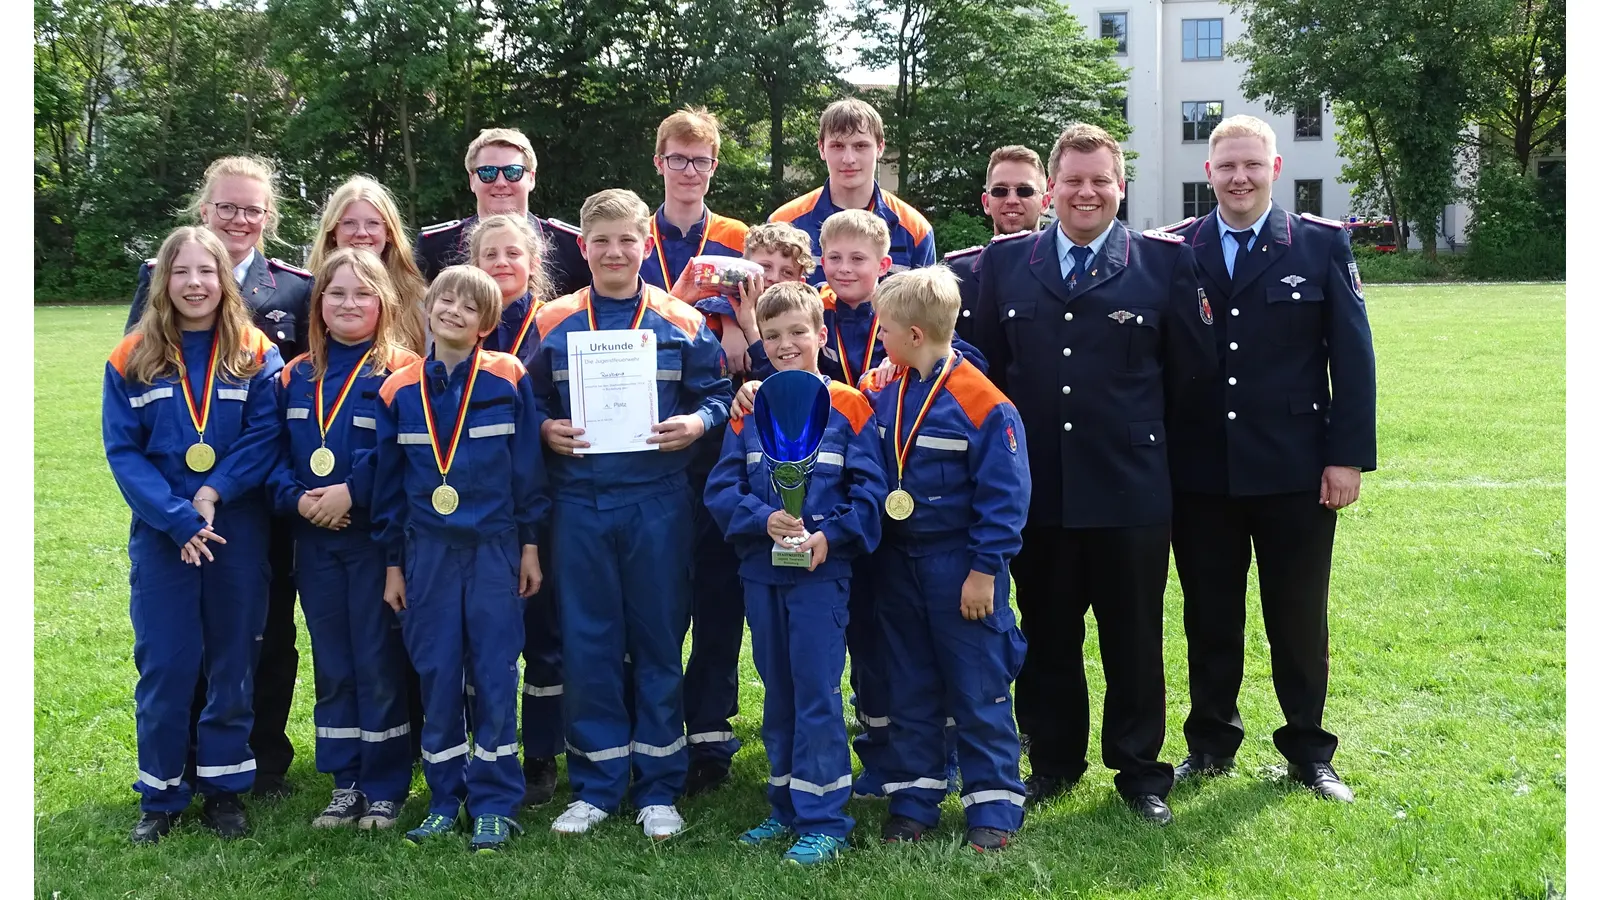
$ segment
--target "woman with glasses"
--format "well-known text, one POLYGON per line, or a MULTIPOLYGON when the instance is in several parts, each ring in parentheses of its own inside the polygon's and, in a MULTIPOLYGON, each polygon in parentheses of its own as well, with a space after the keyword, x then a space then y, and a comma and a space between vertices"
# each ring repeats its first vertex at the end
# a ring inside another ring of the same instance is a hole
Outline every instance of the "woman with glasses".
POLYGON ((347 248, 363 249, 378 255, 383 262, 400 304, 392 325, 398 345, 419 354, 426 352, 425 316, 421 305, 426 285, 414 258, 410 239, 403 225, 394 199, 385 187, 373 179, 358 175, 348 180, 334 191, 323 210, 318 230, 319 237, 311 251, 307 266, 315 273, 335 250, 347 248))
MULTIPOLYGON (((275 173, 271 163, 258 157, 234 156, 217 159, 208 168, 186 212, 220 240, 228 254, 232 277, 255 325, 276 345, 282 360, 293 359, 304 350, 312 279, 311 273, 263 255, 265 240, 278 240, 279 203, 274 185, 275 173)), ((266 629, 262 635, 254 685, 254 726, 249 740, 258 766, 254 792, 259 796, 280 798, 291 791, 285 778, 294 750, 285 733, 298 665, 294 626, 293 535, 288 519, 274 518, 268 556, 272 571, 266 629)), ((153 258, 141 268, 126 331, 131 331, 143 314, 156 262, 153 258)), ((198 685, 192 727, 203 705, 205 685, 198 685)))

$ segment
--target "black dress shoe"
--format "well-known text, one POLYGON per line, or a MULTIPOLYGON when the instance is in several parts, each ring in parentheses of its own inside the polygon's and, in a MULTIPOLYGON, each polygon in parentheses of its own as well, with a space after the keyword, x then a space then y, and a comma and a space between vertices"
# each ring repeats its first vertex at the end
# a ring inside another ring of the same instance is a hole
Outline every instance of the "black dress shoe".
POLYGON ((1019 735, 1019 744, 1022 755, 1026 755, 1031 749, 1031 737, 1024 732, 1019 735))
POLYGON ((890 816, 884 823, 881 833, 881 842, 886 843, 915 842, 921 839, 927 827, 922 823, 905 816, 890 816))
POLYGON ((1191 753, 1174 769, 1174 781, 1179 782, 1223 775, 1233 770, 1235 763, 1234 756, 1218 756, 1206 753, 1191 753))
POLYGON ((258 799, 275 801, 286 798, 293 793, 293 787, 283 774, 265 773, 258 771, 254 783, 251 794, 258 799))
POLYGON ((1076 785, 1076 780, 1068 780, 1059 776, 1035 774, 1028 777, 1025 782, 1025 804, 1031 806, 1070 792, 1076 785))
POLYGON ((243 805, 236 794, 219 794, 206 796, 202 812, 202 822, 224 840, 242 837, 248 833, 248 823, 243 805))
POLYGON ((522 801, 524 807, 541 805, 550 801, 555 791, 557 782, 557 766, 554 758, 529 758, 524 762, 525 791, 522 801))
POLYGON ((730 778, 730 766, 728 762, 712 759, 702 758, 691 761, 685 781, 684 796, 692 797, 713 791, 725 784, 730 778))
POLYGON ((1162 826, 1170 824, 1173 818, 1171 811, 1163 798, 1155 794, 1149 793, 1129 795, 1125 799, 1130 808, 1140 817, 1157 825, 1162 826))
POLYGON ((131 840, 134 845, 154 844, 167 835, 173 826, 177 824, 180 815, 175 813, 146 811, 142 814, 131 835, 131 840))
POLYGON ((1008 845, 1010 839, 1016 833, 988 827, 974 827, 968 829, 966 835, 967 843, 974 849, 980 852, 998 851, 1008 845))
POLYGON ((1313 762, 1304 764, 1290 763, 1288 767, 1289 776, 1305 785, 1320 798, 1335 800, 1347 803, 1353 803, 1355 798, 1350 788, 1345 785, 1329 763, 1325 762, 1313 762))

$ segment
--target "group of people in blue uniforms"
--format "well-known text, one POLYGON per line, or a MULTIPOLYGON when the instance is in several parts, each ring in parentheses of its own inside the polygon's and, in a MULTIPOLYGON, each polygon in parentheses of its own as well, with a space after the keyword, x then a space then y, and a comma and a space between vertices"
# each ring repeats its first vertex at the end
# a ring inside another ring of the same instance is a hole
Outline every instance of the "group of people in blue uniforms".
MULTIPOLYGON (((959 794, 972 848, 997 851, 1013 841, 1027 805, 1069 790, 1088 724, 1047 708, 1064 675, 1052 628, 1075 609, 1079 682, 1084 609, 1127 643, 1107 665, 1106 761, 1135 811, 1160 823, 1171 778, 1151 749, 1150 704, 1161 707, 1160 597, 1149 548, 1160 531, 1162 584, 1172 509, 1165 451, 1169 411, 1204 402, 1218 367, 1212 311, 1184 239, 1110 225, 1083 242, 1077 224, 1106 186, 1076 163, 1116 145, 1096 128, 1074 125, 1051 154, 1063 227, 1036 234, 1043 168, 1025 147, 998 150, 988 177, 1028 183, 984 197, 998 234, 987 250, 937 260, 927 220, 875 182, 884 126, 870 104, 845 99, 822 114, 818 145, 831 177, 754 228, 711 212, 704 201, 721 147, 717 120, 702 109, 681 110, 660 123, 655 161, 666 196, 654 215, 631 190, 603 190, 586 200, 577 227, 528 213, 537 159, 521 132, 487 128, 464 160, 478 212, 407 238, 392 197, 371 179, 351 179, 325 208, 307 272, 261 256, 277 215, 270 168, 248 157, 217 160, 196 195, 196 225, 174 230, 142 272, 128 333, 107 363, 103 429, 109 465, 134 514, 130 543, 141 810, 133 841, 158 843, 200 792, 203 823, 227 838, 249 830, 241 795, 285 793, 288 762, 265 751, 283 735, 261 733, 263 673, 294 653, 291 592, 287 652, 272 627, 278 544, 285 539, 313 650, 317 769, 332 776, 331 800, 312 825, 388 829, 400 822, 418 759, 431 799, 406 841, 425 844, 466 828, 473 852, 496 852, 520 829, 519 811, 551 800, 563 752, 572 799, 550 828, 582 835, 630 804, 645 835, 667 839, 686 826, 676 803, 729 780, 744 622, 766 693, 762 718, 771 816, 737 837, 747 846, 782 840, 785 861, 808 866, 847 849, 850 797, 889 797, 884 842, 916 841, 938 824, 941 800, 959 794), (649 453, 592 453, 573 420, 568 335, 584 331, 646 331, 655 347, 658 414, 649 453), (781 372, 810 372, 832 407, 801 517, 783 511, 749 416, 763 380, 781 372), (1123 446, 1074 446, 1053 395, 1059 376, 1106 395, 1123 446), (1047 308, 1117 279, 1119 293, 1069 307, 1104 332, 1053 364, 1047 308), (690 258, 740 255, 763 268, 728 296, 693 281, 690 258), (1033 539, 1075 555, 1069 579, 1026 551, 1033 539), (851 748, 840 686, 848 656, 858 736, 851 748), (812 556, 808 569, 773 565, 772 548, 797 545, 812 556), (1116 523, 1083 512, 1084 499, 1119 509, 1116 523), (1031 278, 1047 295, 1011 289, 1031 278), (1010 606, 1013 576, 1025 621, 1010 606), (1020 775, 1025 742, 1035 774, 1020 775)), ((1190 739, 1196 778, 1232 764, 1227 731, 1198 724, 1190 739)), ((1291 735, 1320 735, 1321 702, 1300 658, 1302 697, 1285 706, 1291 735)), ((1332 797, 1331 745, 1279 743, 1332 797)), ((1316 652, 1301 612, 1269 614, 1269 629, 1298 628, 1284 654, 1316 652)), ((1316 593, 1296 584, 1273 593, 1287 609, 1316 593)), ((1359 371, 1334 391, 1360 399, 1359 371)), ((1326 573, 1323 569, 1321 650, 1326 654, 1326 573)), ((1194 515, 1235 516, 1199 500, 1194 515)), ((1220 693, 1205 715, 1226 714, 1220 693)))

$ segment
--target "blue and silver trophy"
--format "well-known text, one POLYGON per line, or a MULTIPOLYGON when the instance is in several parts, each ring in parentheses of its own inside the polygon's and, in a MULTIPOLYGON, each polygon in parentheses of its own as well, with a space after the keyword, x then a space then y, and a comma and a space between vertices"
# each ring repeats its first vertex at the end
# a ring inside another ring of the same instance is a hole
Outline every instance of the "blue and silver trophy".
MULTIPOLYGON (((808 484, 831 412, 831 402, 826 382, 818 376, 804 370, 781 371, 763 381, 755 396, 752 414, 773 487, 785 512, 803 522, 803 510, 808 484)), ((812 550, 795 550, 808 536, 786 538, 772 549, 772 565, 810 568, 812 550)))

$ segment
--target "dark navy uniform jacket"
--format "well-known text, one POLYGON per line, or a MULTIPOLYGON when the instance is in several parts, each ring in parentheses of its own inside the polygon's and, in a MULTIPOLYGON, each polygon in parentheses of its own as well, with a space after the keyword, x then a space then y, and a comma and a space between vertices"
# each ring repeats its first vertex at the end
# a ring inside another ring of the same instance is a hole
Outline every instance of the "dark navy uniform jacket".
MULTIPOLYGON (((242 297, 252 314, 253 324, 275 344, 281 360, 292 359, 304 352, 311 311, 310 296, 314 280, 311 273, 276 259, 268 259, 257 249, 240 289, 242 297)), ((124 332, 130 334, 144 312, 156 262, 152 257, 141 267, 135 294, 124 332)), ((224 277, 231 277, 231 273, 222 273, 224 277)))
POLYGON ((1059 268, 1056 229, 996 240, 983 252, 975 343, 989 359, 989 379, 1014 402, 1026 428, 1028 462, 1033 485, 1028 524, 1066 528, 1156 525, 1171 520, 1171 488, 1167 462, 1166 425, 1169 403, 1180 399, 1197 378, 1213 374, 1218 363, 1191 250, 1184 241, 1158 232, 1132 233, 1116 221, 1086 274, 1070 292, 1059 268))
MULTIPOLYGON (((577 243, 580 232, 578 228, 556 219, 542 219, 529 213, 528 220, 542 237, 547 250, 549 268, 556 296, 563 296, 590 284, 590 272, 577 243)), ((480 217, 475 214, 465 218, 429 226, 418 231, 414 255, 423 276, 430 283, 444 267, 468 263, 470 232, 480 217)))
POLYGON ((1217 373, 1202 380, 1196 402, 1179 410, 1168 432, 1174 487, 1180 491, 1241 496, 1318 490, 1325 466, 1351 466, 1368 472, 1376 468, 1375 363, 1371 334, 1348 234, 1339 222, 1287 212, 1276 204, 1232 278, 1228 275, 1216 213, 1167 227, 1186 237, 1197 256, 1203 284, 1215 312, 1214 336, 1221 364, 1217 373))
POLYGON ((977 304, 979 284, 979 270, 978 264, 985 246, 974 246, 946 254, 942 261, 958 277, 961 300, 961 309, 956 324, 956 334, 971 342, 975 333, 975 328, 972 319, 977 304))

